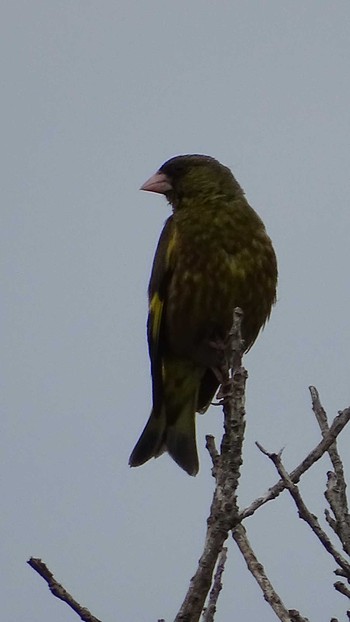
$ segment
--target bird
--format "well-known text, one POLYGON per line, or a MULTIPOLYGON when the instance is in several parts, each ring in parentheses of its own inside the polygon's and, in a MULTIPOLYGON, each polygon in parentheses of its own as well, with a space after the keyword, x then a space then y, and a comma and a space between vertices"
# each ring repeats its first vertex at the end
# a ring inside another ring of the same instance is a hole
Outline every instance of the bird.
POLYGON ((195 426, 196 412, 204 413, 211 404, 220 383, 215 370, 218 364, 218 344, 226 341, 232 325, 234 308, 241 307, 243 314, 241 330, 245 352, 250 349, 269 317, 276 298, 277 276, 277 261, 271 240, 260 217, 249 204, 241 187, 229 168, 210 156, 197 154, 174 156, 167 161, 141 186, 141 190, 165 195, 172 210, 164 225, 155 253, 148 290, 149 310, 147 324, 147 333, 152 381, 153 408, 145 427, 129 458, 129 466, 139 466, 166 451, 177 464, 190 475, 197 475, 199 468, 195 426))

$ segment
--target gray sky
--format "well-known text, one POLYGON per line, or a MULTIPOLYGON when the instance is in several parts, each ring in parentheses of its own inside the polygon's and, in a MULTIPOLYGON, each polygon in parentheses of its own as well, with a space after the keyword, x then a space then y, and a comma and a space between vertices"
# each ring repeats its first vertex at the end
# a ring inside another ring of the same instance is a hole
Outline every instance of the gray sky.
MULTIPOLYGON (((221 434, 221 413, 213 408, 197 422, 201 469, 198 478, 189 478, 166 455, 138 469, 128 469, 128 456, 148 416, 151 402, 149 367, 145 332, 147 284, 155 245, 168 209, 162 197, 138 192, 139 187, 169 156, 191 152, 210 154, 231 167, 251 203, 264 220, 278 253, 280 274, 279 300, 269 324, 245 360, 249 373, 245 459, 240 488, 241 507, 260 495, 277 479, 270 463, 254 448, 255 439, 273 451, 285 446, 285 464, 292 469, 320 439, 311 411, 307 387, 316 384, 330 416, 350 404, 349 371, 350 82, 350 5, 346 0, 271 1, 122 1, 61 0, 56 2, 11 0, 2 4, 0 54, 2 65, 2 185, 1 211, 3 312, 2 358, 3 404, 1 440, 2 508, 1 516, 2 613, 4 620, 67 622, 78 618, 49 593, 43 581, 24 563, 30 555, 41 557, 75 597, 103 621, 173 619, 200 556, 213 486, 204 440, 205 433, 221 434)), ((245 523, 253 545, 287 607, 297 608, 311 620, 345 619, 345 599, 332 590, 332 565, 285 495, 245 523)), ((216 620, 243 619, 275 620, 232 542, 216 620)), ((311 510, 322 515, 325 474, 330 465, 325 458, 301 483, 311 510)), ((340 443, 347 466, 350 431, 346 429, 340 443)))

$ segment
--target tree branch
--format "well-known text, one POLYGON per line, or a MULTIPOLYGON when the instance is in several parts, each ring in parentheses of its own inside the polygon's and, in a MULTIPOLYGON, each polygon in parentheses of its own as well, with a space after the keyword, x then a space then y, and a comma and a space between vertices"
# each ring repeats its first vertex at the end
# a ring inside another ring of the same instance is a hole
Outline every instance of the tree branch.
POLYGON ((221 590, 222 590, 222 576, 224 571, 225 565, 227 558, 227 548, 224 546, 219 556, 219 557, 215 574, 213 582, 213 586, 210 593, 209 598, 208 604, 203 614, 202 622, 214 622, 214 620, 218 598, 221 590))
POLYGON ((284 466, 281 459, 281 451, 277 454, 267 452, 261 445, 257 444, 259 448, 265 455, 269 457, 274 464, 280 476, 283 480, 297 507, 300 518, 304 520, 309 525, 324 547, 332 556, 336 562, 346 574, 346 575, 350 580, 350 565, 335 548, 325 532, 321 527, 316 516, 309 511, 302 498, 296 484, 294 484, 284 466))
POLYGON ((232 536, 239 548, 246 562, 248 568, 256 580, 262 591, 265 599, 272 608, 281 622, 293 622, 296 618, 296 614, 298 614, 300 622, 307 622, 305 618, 301 617, 299 613, 294 610, 293 617, 287 609, 275 590, 265 573, 264 567, 259 562, 251 546, 247 536, 246 531, 242 524, 238 524, 232 531, 232 536))
POLYGON ((350 589, 346 587, 341 581, 334 583, 334 586, 336 590, 346 596, 350 599, 350 589))
MULTIPOLYGON (((336 440, 327 450, 334 470, 327 473, 328 480, 325 495, 333 514, 334 518, 330 515, 329 510, 325 510, 326 520, 341 541, 344 551, 350 556, 350 517, 348 507, 346 492, 346 485, 343 464, 338 452, 336 440)), ((315 387, 311 386, 309 388, 312 400, 312 408, 320 428, 323 438, 328 434, 329 430, 327 415, 321 404, 318 392, 315 387)))
MULTIPOLYGON (((328 432, 322 440, 294 470, 289 475, 291 481, 295 483, 299 482, 300 478, 316 461, 320 459, 323 455, 333 443, 350 419, 350 407, 338 413, 334 419, 330 427, 328 432)), ((257 509, 266 503, 276 498, 286 487, 285 482, 281 479, 263 495, 255 500, 247 507, 239 513, 239 519, 242 520, 254 514, 257 509)))
POLYGON ((231 341, 230 352, 226 352, 226 363, 220 371, 222 382, 219 394, 224 414, 224 432, 219 455, 212 437, 207 437, 207 446, 213 462, 212 473, 215 479, 216 484, 209 516, 207 520, 207 531, 203 551, 196 571, 190 582, 190 586, 174 622, 197 622, 203 610, 204 604, 211 586, 214 568, 229 532, 236 523, 238 512, 236 497, 236 492, 240 475, 240 468, 242 461, 242 448, 245 425, 244 419, 245 411, 245 388, 247 373, 245 369, 237 366, 241 362, 242 344, 240 331, 241 311, 235 310, 233 326, 230 337, 231 341), (231 371, 232 364, 235 368, 234 375, 231 371))
POLYGON ((27 562, 47 583, 49 588, 53 595, 63 601, 78 614, 83 622, 102 622, 89 612, 89 610, 83 607, 69 594, 61 584, 57 582, 53 575, 44 562, 40 559, 31 557, 27 562))
MULTIPOLYGON (((222 579, 226 558, 227 550, 223 545, 230 531, 242 554, 250 571, 261 588, 265 599, 282 622, 308 622, 297 610, 287 609, 266 575, 264 569, 255 556, 241 521, 250 516, 262 505, 278 496, 287 487, 298 508, 300 517, 306 520, 324 546, 333 556, 339 566, 336 574, 350 579, 350 565, 333 546, 327 535, 321 528, 316 517, 311 514, 303 502, 296 484, 302 475, 328 450, 335 473, 329 473, 326 496, 335 518, 328 513, 328 521, 343 543, 344 551, 349 547, 350 525, 345 493, 346 488, 342 464, 334 441, 350 419, 350 407, 339 413, 334 419, 332 425, 328 427, 327 417, 320 403, 318 393, 314 387, 310 387, 314 412, 320 426, 323 439, 289 475, 284 468, 280 455, 269 454, 258 445, 273 461, 282 478, 261 497, 252 502, 250 506, 239 512, 237 501, 237 491, 242 461, 242 449, 245 427, 245 387, 248 373, 241 365, 243 347, 240 330, 241 311, 236 308, 230 339, 230 349, 225 349, 226 361, 222 369, 216 370, 221 380, 221 386, 218 394, 224 415, 224 432, 219 453, 213 436, 206 436, 206 445, 213 464, 212 473, 216 484, 207 524, 207 531, 202 555, 184 600, 174 622, 198 622, 203 611, 203 622, 213 622, 219 595, 222 588, 222 579), (212 586, 206 610, 204 604, 212 586)), ((68 604, 80 617, 83 622, 101 622, 77 602, 54 577, 42 560, 31 557, 28 563, 47 583, 50 590, 55 596, 68 604)), ((334 588, 349 597, 350 591, 342 582, 337 582, 334 588)))

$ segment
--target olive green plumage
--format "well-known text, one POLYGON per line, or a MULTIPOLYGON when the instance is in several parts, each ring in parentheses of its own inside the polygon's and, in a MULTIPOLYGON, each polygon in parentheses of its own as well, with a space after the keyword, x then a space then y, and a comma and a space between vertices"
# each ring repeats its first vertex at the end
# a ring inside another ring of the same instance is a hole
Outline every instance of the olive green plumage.
POLYGON ((153 388, 153 409, 145 428, 130 457, 129 464, 136 467, 166 451, 188 474, 195 475, 198 471, 198 460, 195 435, 195 413, 206 411, 218 387, 218 381, 213 369, 218 365, 218 350, 214 344, 225 340, 232 324, 233 310, 238 305, 243 311, 242 334, 247 351, 268 319, 276 297, 277 265, 274 250, 261 219, 249 205, 241 188, 229 169, 211 157, 199 155, 186 155, 173 158, 164 164, 144 185, 141 189, 164 193, 172 207, 172 214, 165 223, 156 251, 149 286, 148 339, 153 388))

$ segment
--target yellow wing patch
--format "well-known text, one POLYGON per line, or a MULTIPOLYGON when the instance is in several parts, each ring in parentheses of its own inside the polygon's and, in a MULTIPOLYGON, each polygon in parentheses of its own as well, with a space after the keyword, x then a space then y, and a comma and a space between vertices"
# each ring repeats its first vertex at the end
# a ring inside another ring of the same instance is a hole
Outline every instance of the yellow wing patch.
POLYGON ((152 337, 153 345, 157 346, 158 342, 160 329, 162 317, 162 314, 164 303, 160 298, 157 291, 153 296, 150 302, 149 308, 149 312, 152 320, 152 337))
MULTIPOLYGON (((164 302, 160 297, 158 292, 155 292, 152 297, 150 301, 149 308, 149 312, 151 317, 152 323, 152 328, 151 333, 153 344, 157 348, 159 336, 163 312, 164 302)), ((166 251, 165 262, 165 267, 167 271, 172 262, 172 257, 176 244, 176 233, 175 230, 169 241, 166 251)))
POLYGON ((162 322, 164 322, 164 306, 167 296, 168 281, 171 277, 174 261, 174 257, 176 250, 176 231, 173 229, 167 241, 166 247, 158 256, 160 261, 156 271, 156 276, 158 272, 156 287, 156 290, 150 298, 149 305, 149 343, 152 361, 161 373, 164 382, 165 370, 164 361, 160 358, 159 344, 162 322))

